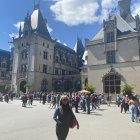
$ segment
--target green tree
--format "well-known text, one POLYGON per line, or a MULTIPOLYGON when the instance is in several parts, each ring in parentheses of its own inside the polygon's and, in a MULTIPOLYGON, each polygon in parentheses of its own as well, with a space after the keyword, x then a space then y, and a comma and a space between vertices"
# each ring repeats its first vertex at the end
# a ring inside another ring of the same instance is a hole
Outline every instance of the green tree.
POLYGON ((27 94, 28 90, 33 86, 29 83, 27 83, 23 86, 27 89, 26 92, 27 94))
POLYGON ((90 84, 86 84, 85 86, 85 90, 87 90, 91 92, 92 94, 95 90, 95 87, 94 86, 90 84))
POLYGON ((0 92, 4 93, 8 93, 11 89, 11 83, 7 81, 5 82, 4 83, 0 85, 0 92))
POLYGON ((132 95, 134 87, 133 89, 133 86, 129 85, 130 84, 126 84, 122 86, 122 89, 123 95, 128 95, 128 96, 132 95))

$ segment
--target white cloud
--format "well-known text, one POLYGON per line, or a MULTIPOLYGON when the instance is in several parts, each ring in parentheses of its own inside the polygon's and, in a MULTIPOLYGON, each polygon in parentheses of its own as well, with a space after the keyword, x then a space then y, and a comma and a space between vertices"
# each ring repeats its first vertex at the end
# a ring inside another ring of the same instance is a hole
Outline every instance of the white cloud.
POLYGON ((96 16, 96 12, 97 12, 99 8, 99 4, 98 4, 97 0, 57 0, 50 8, 51 10, 54 14, 56 20, 63 22, 68 25, 70 26, 82 24, 82 23, 87 24, 92 23, 98 21, 99 16, 96 16))
POLYGON ((107 9, 102 9, 101 14, 99 17, 99 23, 102 23, 104 19, 105 20, 108 18, 109 12, 107 9))
POLYGON ((11 38, 15 37, 13 38, 18 38, 18 33, 11 33, 10 32, 9 37, 11 38))
MULTIPOLYGON (((96 22, 101 22, 104 20, 102 19, 107 19, 109 15, 111 15, 114 13, 118 12, 119 7, 118 5, 118 1, 120 0, 55 0, 55 2, 51 6, 50 8, 51 10, 54 14, 55 19, 58 21, 60 21, 70 26, 72 26, 82 24, 90 24, 96 22)), ((132 12, 133 16, 139 13, 140 16, 140 0, 131 0, 132 12)))
POLYGON ((24 23, 22 20, 21 22, 17 22, 17 23, 13 25, 17 28, 18 31, 20 28, 20 24, 21 26, 21 28, 23 31, 24 23))
POLYGON ((111 9, 116 7, 118 3, 116 0, 101 0, 101 3, 102 9, 111 9))
POLYGON ((59 40, 55 40, 59 43, 61 43, 61 41, 59 40))
POLYGON ((47 28, 50 34, 53 30, 48 24, 47 24, 47 28))
POLYGON ((132 15, 135 17, 138 13, 140 16, 140 2, 136 3, 132 6, 132 15))

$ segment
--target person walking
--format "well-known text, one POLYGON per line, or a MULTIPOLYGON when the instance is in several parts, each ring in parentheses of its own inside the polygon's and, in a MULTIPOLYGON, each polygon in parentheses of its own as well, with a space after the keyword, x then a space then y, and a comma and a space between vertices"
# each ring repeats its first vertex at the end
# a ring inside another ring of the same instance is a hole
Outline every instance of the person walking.
POLYGON ((69 104, 69 100, 67 96, 66 95, 62 95, 64 96, 61 96, 60 100, 60 104, 58 108, 56 109, 54 113, 53 118, 56 122, 56 135, 58 139, 59 140, 66 140, 69 130, 69 129, 71 126, 72 121, 74 118, 77 126, 77 129, 79 129, 79 124, 72 110, 72 109, 69 104))
POLYGON ((130 105, 131 113, 131 118, 132 122, 136 121, 137 123, 137 113, 138 103, 135 97, 131 97, 133 98, 127 103, 130 105))

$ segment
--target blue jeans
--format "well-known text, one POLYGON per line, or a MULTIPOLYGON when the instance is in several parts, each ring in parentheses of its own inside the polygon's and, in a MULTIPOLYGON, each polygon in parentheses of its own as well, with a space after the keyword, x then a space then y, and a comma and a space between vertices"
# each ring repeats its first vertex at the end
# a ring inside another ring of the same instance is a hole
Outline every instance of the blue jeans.
POLYGON ((137 120, 137 106, 133 104, 129 107, 131 107, 131 119, 134 123, 134 120, 137 120))

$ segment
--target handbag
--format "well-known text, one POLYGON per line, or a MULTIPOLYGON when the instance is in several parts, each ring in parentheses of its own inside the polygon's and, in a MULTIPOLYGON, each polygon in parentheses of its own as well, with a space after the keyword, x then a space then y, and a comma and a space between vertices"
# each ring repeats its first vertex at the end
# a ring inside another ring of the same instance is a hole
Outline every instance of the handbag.
POLYGON ((70 128, 74 128, 77 124, 77 122, 75 118, 73 116, 72 122, 71 120, 70 128))

